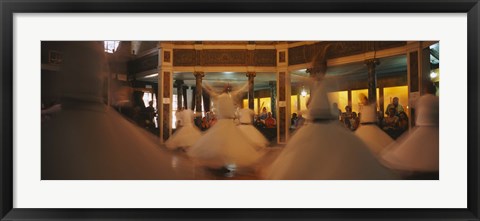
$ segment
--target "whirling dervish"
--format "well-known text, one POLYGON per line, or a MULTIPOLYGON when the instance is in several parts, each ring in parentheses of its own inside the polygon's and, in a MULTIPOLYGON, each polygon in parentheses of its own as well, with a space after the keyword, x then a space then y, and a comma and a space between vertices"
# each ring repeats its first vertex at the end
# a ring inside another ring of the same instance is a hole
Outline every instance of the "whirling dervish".
POLYGON ((338 124, 335 111, 331 110, 331 105, 328 99, 326 85, 332 85, 331 82, 327 83, 325 79, 322 79, 326 72, 326 60, 321 60, 321 63, 313 65, 322 65, 320 71, 313 89, 310 101, 307 107, 310 117, 310 123, 303 126, 294 134, 278 157, 266 171, 265 179, 282 180, 372 180, 395 179, 395 177, 388 169, 384 168, 370 152, 363 142, 349 131, 342 126, 338 124))
POLYGON ((261 133, 252 125, 253 121, 254 111, 250 109, 241 109, 238 111, 239 115, 239 125, 237 126, 249 140, 249 141, 257 147, 257 149, 262 149, 266 147, 269 143, 269 142, 262 133, 261 133))
POLYGON ((185 109, 178 113, 178 117, 182 120, 179 121, 181 125, 173 135, 165 142, 165 146, 169 149, 173 150, 176 149, 181 148, 185 150, 189 147, 196 143, 200 138, 202 134, 200 130, 193 124, 194 114, 192 110, 188 109, 185 109))
POLYGON ((249 142, 248 138, 237 128, 234 122, 235 110, 234 100, 243 92, 247 85, 236 91, 230 92, 230 87, 225 87, 224 91, 220 94, 215 93, 209 86, 204 84, 206 90, 214 100, 215 109, 218 120, 193 146, 188 149, 187 154, 205 166, 213 168, 226 168, 247 167, 253 165, 258 160, 261 155, 256 149, 255 145, 249 142))
POLYGON ((158 138, 147 131, 133 124, 123 117, 115 110, 105 104, 103 95, 107 66, 106 56, 101 42, 65 42, 64 61, 61 68, 64 88, 61 102, 62 110, 58 112, 57 116, 41 127, 41 178, 47 180, 84 180, 93 179, 97 180, 140 179, 144 180, 159 179, 191 179, 202 178, 197 174, 192 173, 194 166, 188 159, 183 160, 175 157, 169 151, 160 149, 158 138), (175 167, 171 162, 175 160, 175 167))
POLYGON ((356 136, 360 138, 368 147, 372 153, 377 157, 383 149, 394 141, 391 137, 378 127, 375 106, 373 105, 368 105, 366 106, 362 106, 360 122, 359 128, 354 132, 356 136))
POLYGON ((388 146, 382 154, 382 162, 388 167, 400 171, 405 176, 410 176, 412 172, 429 173, 437 173, 439 170, 439 97, 434 95, 433 85, 424 84, 429 86, 427 86, 428 93, 420 97, 417 102, 415 107, 416 111, 416 126, 409 132, 397 139, 397 141, 388 146))

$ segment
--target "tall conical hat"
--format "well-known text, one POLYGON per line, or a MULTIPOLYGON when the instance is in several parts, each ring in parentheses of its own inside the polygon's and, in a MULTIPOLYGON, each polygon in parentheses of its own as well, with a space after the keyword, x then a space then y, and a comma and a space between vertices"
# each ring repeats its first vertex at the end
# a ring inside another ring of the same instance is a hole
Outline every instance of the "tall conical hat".
POLYGON ((417 114, 416 125, 421 126, 432 126, 439 125, 439 99, 436 95, 428 94, 423 96, 418 100, 416 107, 417 109, 417 114))
POLYGON ((308 104, 309 115, 311 119, 332 119, 336 118, 331 109, 329 99, 327 94, 326 83, 325 81, 321 81, 323 82, 318 82, 314 84, 311 96, 309 106, 308 104))
POLYGON ((66 46, 64 52, 64 62, 62 65, 61 70, 63 78, 63 93, 62 97, 65 99, 72 99, 91 102, 103 102, 104 98, 104 78, 107 68, 106 57, 101 42, 66 42, 66 46))

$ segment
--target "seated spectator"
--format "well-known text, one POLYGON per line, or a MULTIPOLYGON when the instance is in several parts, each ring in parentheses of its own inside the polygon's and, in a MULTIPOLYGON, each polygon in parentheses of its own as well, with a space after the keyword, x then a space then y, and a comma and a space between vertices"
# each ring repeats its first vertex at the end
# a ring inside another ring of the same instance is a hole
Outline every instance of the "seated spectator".
POLYGON ((358 117, 356 112, 352 112, 351 118, 349 119, 350 127, 349 129, 353 131, 354 131, 358 128, 360 120, 360 118, 358 117))
POLYGON ((268 116, 266 107, 264 107, 263 106, 262 111, 259 115, 260 120, 264 120, 262 121, 266 120, 266 119, 268 116))
POLYGON ((400 112, 399 115, 399 127, 398 136, 399 136, 408 129, 408 117, 405 112, 400 112))
POLYGON ((343 122, 345 127, 349 129, 351 128, 351 124, 350 120, 352 117, 352 109, 349 105, 345 106, 345 108, 346 112, 343 112, 341 115, 341 122, 343 122))
POLYGON ((295 127, 297 119, 298 119, 297 113, 293 113, 292 116, 291 120, 290 129, 294 129, 297 127, 295 127))
POLYGON ((254 126, 259 129, 265 128, 265 125, 259 117, 260 116, 256 115, 254 117, 254 126))
POLYGON ((389 110, 390 108, 394 108, 397 116, 400 114, 398 113, 404 112, 404 109, 402 105, 400 104, 399 103, 399 99, 398 97, 394 97, 392 101, 393 102, 389 104, 386 109, 389 110))
POLYGON ((304 125, 305 123, 305 118, 304 118, 302 113, 301 110, 298 114, 297 120, 296 121, 295 128, 298 129, 304 125))
POLYGON ((399 118, 400 117, 396 116, 396 111, 394 107, 390 107, 388 110, 388 114, 387 117, 384 118, 383 123, 383 127, 382 129, 393 138, 396 139, 396 131, 398 130, 399 126, 399 118))
POLYGON ((267 118, 265 120, 265 124, 266 128, 275 128, 276 126, 276 120, 272 117, 272 113, 270 112, 268 112, 267 118))

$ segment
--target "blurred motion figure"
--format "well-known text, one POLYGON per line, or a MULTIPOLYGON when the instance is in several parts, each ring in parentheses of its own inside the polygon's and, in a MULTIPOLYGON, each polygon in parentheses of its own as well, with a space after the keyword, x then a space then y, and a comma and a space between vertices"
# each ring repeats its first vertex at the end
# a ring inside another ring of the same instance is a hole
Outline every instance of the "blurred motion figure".
POLYGON ((63 72, 63 96, 61 101, 62 109, 55 118, 41 128, 41 178, 47 180, 55 180, 124 179, 197 179, 191 171, 193 167, 188 161, 180 161, 175 168, 171 166, 172 156, 168 151, 159 149, 158 138, 128 121, 114 109, 105 105, 103 94, 103 83, 107 76, 107 64, 102 42, 66 42, 64 61, 61 71, 63 72))

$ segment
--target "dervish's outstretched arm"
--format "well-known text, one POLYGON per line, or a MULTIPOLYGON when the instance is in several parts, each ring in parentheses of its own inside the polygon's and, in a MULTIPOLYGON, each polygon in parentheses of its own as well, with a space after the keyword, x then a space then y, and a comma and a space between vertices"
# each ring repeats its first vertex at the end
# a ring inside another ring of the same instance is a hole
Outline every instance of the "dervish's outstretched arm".
POLYGON ((214 91, 207 83, 202 82, 202 88, 206 90, 205 91, 213 98, 215 99, 220 95, 214 91))
POLYGON ((232 97, 237 99, 242 97, 239 97, 244 93, 248 91, 248 81, 247 83, 242 86, 242 87, 237 90, 233 91, 230 93, 232 97))

